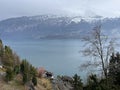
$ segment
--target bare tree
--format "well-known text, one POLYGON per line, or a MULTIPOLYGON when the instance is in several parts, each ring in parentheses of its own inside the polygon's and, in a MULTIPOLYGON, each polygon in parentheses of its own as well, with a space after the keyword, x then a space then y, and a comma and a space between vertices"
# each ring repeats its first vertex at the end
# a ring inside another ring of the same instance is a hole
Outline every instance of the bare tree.
MULTIPOLYGON (((91 56, 96 58, 98 60, 96 61, 101 63, 97 63, 96 64, 95 60, 93 64, 95 65, 95 63, 98 67, 98 64, 101 65, 102 70, 105 77, 107 79, 108 66, 109 60, 110 55, 114 52, 114 44, 115 40, 113 38, 111 39, 109 38, 101 32, 101 26, 98 26, 94 27, 92 31, 87 35, 82 38, 82 41, 85 42, 84 50, 81 52, 86 56, 91 56)), ((93 65, 91 64, 89 63, 89 65, 93 65)))

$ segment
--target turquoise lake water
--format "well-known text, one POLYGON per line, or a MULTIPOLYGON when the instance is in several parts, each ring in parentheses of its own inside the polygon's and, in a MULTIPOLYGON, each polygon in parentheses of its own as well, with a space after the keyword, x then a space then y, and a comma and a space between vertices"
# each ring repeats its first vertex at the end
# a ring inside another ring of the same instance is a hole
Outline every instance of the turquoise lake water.
POLYGON ((4 44, 9 46, 19 55, 21 59, 26 59, 32 64, 37 67, 43 67, 48 70, 52 72, 56 75, 69 75, 71 76, 75 74, 76 73, 80 75, 80 76, 84 76, 84 71, 79 71, 79 67, 85 60, 85 59, 81 54, 79 51, 83 48, 80 40, 41 40, 37 41, 25 41, 21 42, 11 41, 3 41, 4 44))

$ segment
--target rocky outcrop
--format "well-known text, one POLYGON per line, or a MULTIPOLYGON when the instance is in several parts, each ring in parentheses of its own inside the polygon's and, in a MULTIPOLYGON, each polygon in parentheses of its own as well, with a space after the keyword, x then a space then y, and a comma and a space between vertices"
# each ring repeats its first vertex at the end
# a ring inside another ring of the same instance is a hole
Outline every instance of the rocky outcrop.
POLYGON ((52 80, 52 82, 53 90, 74 90, 72 85, 73 79, 71 77, 67 76, 63 76, 61 77, 57 77, 56 79, 52 80))

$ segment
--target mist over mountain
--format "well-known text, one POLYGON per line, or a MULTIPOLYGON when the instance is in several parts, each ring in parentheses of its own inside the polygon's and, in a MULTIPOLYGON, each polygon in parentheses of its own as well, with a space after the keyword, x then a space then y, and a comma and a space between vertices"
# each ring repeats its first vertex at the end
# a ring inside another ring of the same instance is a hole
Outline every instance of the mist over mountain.
POLYGON ((0 21, 0 37, 5 40, 31 40, 48 39, 78 39, 80 38, 91 30, 97 25, 101 25, 103 30, 106 34, 114 36, 115 34, 115 37, 119 37, 120 35, 120 30, 119 32, 120 26, 120 18, 103 18, 99 16, 94 17, 90 17, 86 18, 78 16, 74 17, 54 16, 56 15, 40 15, 38 16, 33 16, 27 17, 27 16, 15 18, 11 18, 4 20, 0 21))

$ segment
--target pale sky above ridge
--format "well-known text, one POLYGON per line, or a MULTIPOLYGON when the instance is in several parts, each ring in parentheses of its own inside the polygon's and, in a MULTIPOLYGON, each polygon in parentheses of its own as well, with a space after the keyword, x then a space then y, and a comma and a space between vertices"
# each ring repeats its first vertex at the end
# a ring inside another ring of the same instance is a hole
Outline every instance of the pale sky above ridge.
POLYGON ((44 14, 49 14, 64 15, 73 16, 78 15, 86 17, 93 16, 97 15, 105 17, 119 17, 120 15, 120 0, 0 0, 0 20, 12 17, 27 16, 39 15, 44 14))

